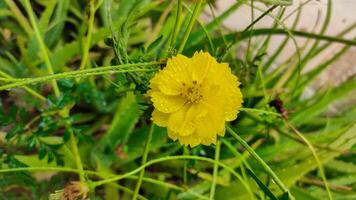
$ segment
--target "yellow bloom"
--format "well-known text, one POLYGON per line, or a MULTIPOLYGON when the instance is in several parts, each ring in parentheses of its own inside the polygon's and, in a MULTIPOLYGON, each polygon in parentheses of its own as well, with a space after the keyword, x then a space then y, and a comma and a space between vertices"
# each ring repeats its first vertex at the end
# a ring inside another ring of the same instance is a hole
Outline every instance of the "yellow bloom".
POLYGON ((167 127, 169 137, 174 140, 178 139, 181 144, 188 145, 193 147, 201 143, 205 145, 216 144, 217 135, 223 136, 225 131, 225 121, 231 121, 235 119, 242 103, 242 95, 240 91, 238 78, 232 74, 230 69, 227 63, 218 63, 209 53, 197 52, 192 58, 188 58, 182 55, 178 55, 168 60, 167 66, 153 77, 150 82, 150 89, 148 93, 155 108, 152 114, 152 119, 155 124, 162 127, 167 127))

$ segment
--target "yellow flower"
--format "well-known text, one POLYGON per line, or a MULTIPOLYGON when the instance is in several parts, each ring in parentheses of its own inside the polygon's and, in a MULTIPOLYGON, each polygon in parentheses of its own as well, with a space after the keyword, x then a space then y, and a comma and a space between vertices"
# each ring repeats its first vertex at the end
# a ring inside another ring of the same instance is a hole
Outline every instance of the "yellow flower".
POLYGON ((150 89, 148 93, 155 108, 152 114, 152 119, 155 124, 162 127, 167 127, 169 137, 174 140, 178 139, 181 144, 193 146, 200 144, 208 145, 216 143, 217 135, 223 136, 225 131, 225 121, 231 121, 235 119, 242 103, 242 95, 240 91, 238 78, 232 74, 230 69, 227 63, 218 63, 209 53, 201 52, 196 52, 192 58, 188 58, 182 55, 178 55, 168 60, 167 65, 164 69, 158 72, 150 81, 150 89))

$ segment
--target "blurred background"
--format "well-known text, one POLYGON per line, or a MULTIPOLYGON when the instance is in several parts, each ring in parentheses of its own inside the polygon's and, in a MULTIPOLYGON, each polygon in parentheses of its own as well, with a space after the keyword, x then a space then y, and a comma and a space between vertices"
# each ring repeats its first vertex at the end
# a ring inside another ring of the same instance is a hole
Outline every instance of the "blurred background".
MULTIPOLYGON (((292 27, 297 15, 297 10, 301 9, 299 21, 295 29, 308 32, 320 33, 325 20, 328 6, 328 0, 293 0, 293 5, 287 7, 285 14, 286 17, 282 18, 281 23, 287 27, 292 27)), ((338 85, 356 75, 356 48, 351 46, 337 61, 333 63, 323 72, 319 76, 304 93, 304 97, 308 97, 321 87, 325 87, 329 85, 338 85)), ((356 26, 356 0, 332 0, 330 23, 324 34, 335 36, 344 30, 351 26, 356 26)), ((246 28, 252 21, 252 15, 251 7, 245 4, 224 21, 223 25, 228 29, 237 31, 246 28)), ((309 71, 319 63, 333 57, 337 52, 341 50, 344 45, 335 43, 328 48, 309 62, 305 67, 305 71, 309 71)), ((295 44, 290 40, 284 49, 276 59, 274 65, 280 65, 295 52, 296 48, 295 44)), ((347 105, 351 106, 356 104, 356 89, 347 101, 338 102, 329 106, 330 112, 335 112, 342 107, 346 109, 347 105)), ((263 17, 259 22, 254 25, 255 28, 269 28, 273 26, 274 20, 278 13, 278 8, 272 12, 273 16, 263 17)), ((215 6, 216 16, 231 7, 237 0, 217 0, 215 6)), ((276 35, 272 37, 269 47, 268 53, 272 54, 279 46, 285 37, 276 35)), ((253 6, 256 8, 253 10, 254 20, 269 8, 261 2, 255 1, 253 6)), ((299 48, 308 47, 312 46, 313 42, 307 42, 307 38, 295 37, 299 48)), ((213 19, 210 9, 206 7, 203 17, 204 21, 213 19)), ((356 39, 356 28, 344 35, 344 38, 351 39, 356 39)), ((242 45, 245 49, 239 49, 237 53, 243 55, 245 54, 247 45, 242 45)), ((254 37, 253 40, 257 40, 260 38, 254 37)))

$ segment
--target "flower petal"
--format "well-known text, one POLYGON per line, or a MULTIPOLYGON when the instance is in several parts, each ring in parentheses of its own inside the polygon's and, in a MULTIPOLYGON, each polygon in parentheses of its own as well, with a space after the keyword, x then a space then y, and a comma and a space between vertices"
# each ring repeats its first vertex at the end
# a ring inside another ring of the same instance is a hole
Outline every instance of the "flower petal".
POLYGON ((159 89, 164 93, 168 95, 178 95, 181 93, 182 87, 182 83, 178 80, 176 78, 173 73, 172 73, 168 71, 164 71, 163 70, 162 75, 159 81, 159 89))
POLYGON ((198 83, 202 83, 204 79, 210 71, 212 66, 215 64, 217 64, 216 60, 208 53, 202 52, 202 51, 194 54, 194 55, 192 58, 192 80, 196 80, 198 83))
POLYGON ((161 73, 159 72, 157 73, 156 73, 154 77, 150 80, 150 88, 153 90, 158 90, 159 88, 159 83, 161 75, 161 73))
POLYGON ((176 81, 181 84, 182 83, 186 83, 191 81, 191 75, 190 77, 191 72, 191 68, 192 64, 191 59, 188 58, 182 55, 178 55, 168 60, 167 65, 163 70, 165 74, 166 75, 170 74, 170 77, 173 77, 173 81, 176 81))
POLYGON ((242 99, 242 95, 239 89, 234 89, 236 90, 230 90, 230 93, 228 99, 227 97, 225 112, 225 120, 228 121, 232 121, 236 119, 237 118, 238 110, 241 108, 243 100, 242 99))
POLYGON ((176 96, 166 95, 160 92, 155 91, 151 93, 151 99, 155 108, 164 113, 172 113, 178 110, 184 105, 185 101, 186 100, 179 96, 176 96))
POLYGON ((179 136, 178 138, 180 143, 184 145, 189 145, 190 147, 194 147, 200 144, 201 142, 201 138, 196 136, 197 135, 192 134, 194 135, 183 136, 179 136))
POLYGON ((179 136, 184 136, 189 135, 193 133, 195 129, 194 124, 192 120, 191 115, 188 114, 191 109, 190 110, 190 106, 186 105, 187 106, 183 106, 183 108, 174 113, 171 114, 168 121, 168 128, 178 133, 179 136))
POLYGON ((176 141, 179 135, 178 133, 173 131, 169 129, 168 130, 168 135, 171 139, 175 141, 175 139, 176 141))
POLYGON ((209 109, 209 113, 206 115, 196 120, 195 127, 196 125, 196 135, 202 138, 206 137, 210 138, 221 132, 224 128, 225 123, 223 122, 225 121, 223 113, 220 110, 216 109, 209 109))
POLYGON ((201 143, 205 145, 216 144, 217 137, 215 136, 211 137, 206 137, 201 139, 201 143))
POLYGON ((166 127, 168 123, 169 116, 170 114, 165 113, 158 111, 160 110, 154 109, 154 111, 152 113, 152 118, 151 118, 153 122, 157 125, 161 127, 166 127))

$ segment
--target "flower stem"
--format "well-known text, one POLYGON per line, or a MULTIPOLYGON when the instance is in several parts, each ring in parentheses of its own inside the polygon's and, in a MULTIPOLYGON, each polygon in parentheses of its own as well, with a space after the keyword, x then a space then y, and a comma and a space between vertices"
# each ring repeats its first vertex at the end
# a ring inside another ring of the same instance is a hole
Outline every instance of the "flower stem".
POLYGON ((215 152, 215 160, 216 162, 214 163, 213 176, 211 188, 210 193, 210 200, 213 200, 215 195, 216 184, 218 173, 218 167, 220 167, 216 164, 219 162, 220 156, 220 152, 221 142, 219 141, 217 141, 215 152))
POLYGON ((83 166, 78 149, 77 145, 77 141, 74 134, 73 130, 68 123, 66 126, 67 129, 70 133, 70 137, 69 142, 71 150, 75 159, 76 166, 79 171, 79 177, 81 182, 85 182, 85 175, 83 166))
MULTIPOLYGON (((187 176, 187 173, 188 163, 186 160, 183 165, 183 183, 186 184, 187 184, 187 178, 188 180, 187 176)), ((187 146, 184 146, 183 149, 183 156, 185 155, 189 155, 190 153, 190 152, 187 146)))
POLYGON ((233 130, 228 126, 226 126, 228 132, 245 148, 259 163, 264 169, 273 179, 279 187, 284 193, 288 193, 290 198, 293 199, 295 198, 291 195, 291 194, 288 189, 283 183, 277 176, 273 171, 263 160, 243 139, 233 130))
MULTIPOLYGON (((149 151, 151 139, 152 139, 152 135, 154 130, 154 126, 156 126, 152 123, 149 131, 147 135, 145 144, 144 149, 142 160, 142 165, 144 165, 146 164, 149 151)), ((140 172, 139 177, 136 184, 135 190, 133 196, 132 200, 136 200, 139 194, 139 192, 142 182, 143 177, 145 172, 145 168, 143 168, 140 172)))
POLYGON ((178 53, 182 53, 182 52, 184 49, 186 43, 192 30, 194 25, 199 12, 200 8, 202 4, 203 0, 199 0, 194 9, 187 28, 183 36, 183 38, 178 49, 178 53))

